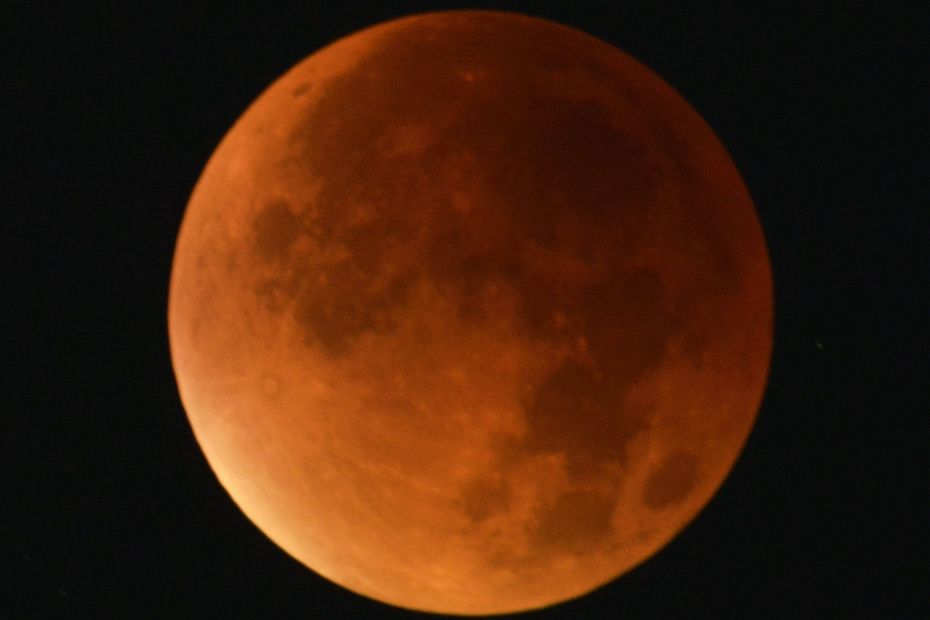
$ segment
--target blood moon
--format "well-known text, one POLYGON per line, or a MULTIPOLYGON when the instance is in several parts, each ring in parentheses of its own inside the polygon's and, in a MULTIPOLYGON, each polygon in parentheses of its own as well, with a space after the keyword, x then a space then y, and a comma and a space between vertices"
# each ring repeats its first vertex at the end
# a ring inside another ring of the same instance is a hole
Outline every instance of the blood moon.
POLYGON ((210 160, 191 197, 177 241, 168 312, 171 349, 179 390, 195 434, 215 474, 246 515, 278 545, 316 572, 352 590, 394 605, 438 612, 485 614, 536 608, 581 595, 639 564, 667 543, 709 500, 735 462, 753 423, 766 380, 772 337, 772 281, 762 231, 741 177, 712 131, 673 89, 631 57, 581 32, 536 18, 493 12, 447 12, 398 19, 347 37, 302 61, 263 93, 230 130, 210 160))

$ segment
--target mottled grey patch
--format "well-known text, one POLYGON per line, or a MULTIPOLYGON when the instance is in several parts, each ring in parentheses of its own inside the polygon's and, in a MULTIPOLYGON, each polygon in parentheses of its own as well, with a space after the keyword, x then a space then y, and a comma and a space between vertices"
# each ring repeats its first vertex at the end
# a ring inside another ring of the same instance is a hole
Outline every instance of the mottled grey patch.
POLYGON ((733 209, 716 193, 718 189, 707 174, 706 164, 699 161, 684 134, 679 133, 674 126, 663 122, 655 122, 650 125, 655 143, 662 153, 664 159, 675 172, 674 181, 677 185, 681 199, 679 206, 676 233, 681 241, 680 251, 688 253, 690 258, 697 266, 702 279, 701 284, 702 294, 709 295, 733 290, 740 285, 739 278, 741 271, 738 257, 734 255, 734 248, 728 241, 728 236, 742 233, 731 219, 739 213, 739 209, 733 209))
POLYGON ((533 453, 560 453, 565 455, 569 474, 581 477, 598 472, 605 464, 622 462, 625 458, 626 448, 632 438, 644 429, 652 412, 648 408, 634 406, 625 400, 625 386, 620 382, 599 375, 590 367, 574 361, 566 361, 541 383, 526 405, 527 432, 518 448, 533 453))
MULTIPOLYGON (((517 205, 533 238, 546 247, 560 250, 555 232, 559 215, 566 207, 578 213, 595 234, 589 236, 588 241, 605 233, 615 233, 610 242, 616 243, 627 236, 630 221, 654 205, 657 191, 654 172, 646 154, 646 146, 613 126, 608 109, 595 102, 573 102, 554 97, 524 95, 517 101, 504 101, 488 111, 480 126, 472 129, 498 150, 495 154, 502 165, 494 168, 494 187, 499 188, 513 205, 517 205), (569 203, 553 200, 553 196, 563 196, 569 203)), ((586 247, 571 247, 573 251, 583 252, 586 247)))
POLYGON ((481 19, 450 18, 440 36, 431 28, 408 27, 386 35, 355 69, 330 81, 288 136, 288 150, 320 185, 314 199, 313 237, 325 251, 331 243, 348 256, 346 263, 323 269, 302 291, 297 318, 306 326, 307 340, 322 344, 331 353, 344 352, 365 329, 389 329, 389 316, 404 298, 406 283, 423 276, 457 302, 461 317, 480 323, 490 310, 480 296, 486 281, 504 281, 516 296, 514 325, 533 338, 576 338, 583 334, 601 357, 628 360, 597 359, 602 368, 593 399, 615 415, 621 410, 622 384, 649 365, 664 345, 657 331, 665 317, 655 300, 662 292, 648 276, 616 274, 600 288, 579 294, 577 283, 568 282, 558 259, 543 267, 519 249, 527 242, 565 259, 615 264, 642 228, 643 217, 655 204, 658 180, 646 146, 631 134, 618 129, 602 103, 564 100, 539 86, 547 70, 577 70, 579 60, 553 44, 553 33, 529 20, 524 27, 540 34, 518 40, 504 35, 511 22, 484 15, 481 19), (388 154, 379 148, 390 131, 405 125, 430 127, 438 132, 422 153, 388 154), (425 239, 423 259, 387 274, 383 267, 386 254, 416 239, 425 239), (562 333, 551 326, 554 312, 563 311, 574 333, 562 333), (450 207, 454 191, 468 196, 469 212, 457 213, 450 207), (463 80, 460 72, 478 68, 472 81, 463 80))
POLYGON ((293 214, 286 200, 273 200, 268 203, 258 212, 253 222, 253 247, 261 258, 265 260, 277 259, 282 260, 289 256, 290 250, 300 233, 299 219, 293 214))
POLYGON ((698 458, 690 452, 683 450, 675 450, 667 455, 656 469, 650 473, 647 479, 643 497, 644 503, 650 508, 657 510, 678 504, 684 500, 695 485, 698 467, 698 458))
POLYGON ((667 342, 680 328, 681 321, 666 307, 664 286, 658 273, 652 270, 642 269, 605 280, 588 291, 584 299, 582 314, 588 343, 593 356, 609 380, 627 384, 658 365, 665 355, 667 342))
POLYGON ((394 328, 394 316, 392 311, 405 300, 410 281, 399 278, 391 279, 382 287, 373 290, 370 285, 377 275, 361 269, 350 260, 325 270, 325 278, 313 278, 298 296, 295 311, 295 319, 304 327, 307 344, 321 346, 328 355, 339 356, 346 354, 359 336, 363 333, 386 333, 394 328))
POLYGON ((266 310, 273 313, 277 313, 283 311, 293 299, 294 284, 279 276, 260 279, 256 282, 253 289, 257 298, 262 302, 266 310))
MULTIPOLYGON (((458 301, 458 311, 461 318, 478 322, 486 318, 481 301, 482 286, 489 281, 501 279, 512 285, 520 286, 520 269, 519 258, 513 250, 512 237, 509 244, 506 239, 493 240, 480 238, 481 232, 475 222, 459 223, 452 219, 435 226, 427 251, 427 260, 424 265, 433 281, 450 291, 458 301)), ((489 237, 502 231, 488 232, 489 237)), ((516 231, 510 231, 511 238, 516 231)))
POLYGON ((668 339, 676 333, 678 322, 664 307, 662 282, 654 272, 643 270, 611 279, 586 291, 569 312, 584 329, 590 361, 567 359, 543 381, 525 403, 527 430, 524 447, 532 452, 561 453, 567 457, 569 473, 580 475, 601 469, 606 464, 625 461, 627 445, 639 433, 644 430, 653 411, 646 405, 630 403, 626 396, 629 386, 645 373, 660 364, 664 356, 668 339))
POLYGON ((481 522, 492 516, 508 509, 511 501, 511 491, 503 478, 493 478, 485 476, 480 476, 471 479, 464 487, 461 498, 463 509, 467 517, 475 523, 481 522))
POLYGON ((600 546, 608 544, 613 537, 611 520, 615 504, 615 497, 582 490, 573 490, 565 493, 559 497, 553 505, 542 510, 537 516, 538 520, 531 533, 531 542, 536 551, 544 554, 551 552, 578 554, 590 552, 600 546))

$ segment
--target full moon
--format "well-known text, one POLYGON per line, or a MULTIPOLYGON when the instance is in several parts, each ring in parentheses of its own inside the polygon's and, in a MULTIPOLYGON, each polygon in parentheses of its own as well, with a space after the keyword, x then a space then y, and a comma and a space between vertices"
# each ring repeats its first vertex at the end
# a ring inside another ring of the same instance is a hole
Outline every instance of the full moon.
POLYGON ((196 184, 181 225, 170 279, 168 330, 179 393, 198 443, 221 484, 249 519, 280 547, 315 572, 357 593, 403 608, 468 615, 503 613, 543 607, 588 593, 641 563, 665 546, 709 501, 732 468, 754 423, 768 373, 773 327, 772 281, 763 233, 747 188, 713 131, 671 86, 630 56, 591 36, 553 22, 509 13, 462 11, 418 15, 377 25, 337 41, 303 60, 261 94, 224 137, 196 184))

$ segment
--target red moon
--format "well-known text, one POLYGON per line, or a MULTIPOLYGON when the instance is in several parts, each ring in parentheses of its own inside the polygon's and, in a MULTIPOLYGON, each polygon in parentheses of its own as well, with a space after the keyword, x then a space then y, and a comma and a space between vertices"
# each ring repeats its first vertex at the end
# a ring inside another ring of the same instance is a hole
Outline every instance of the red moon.
POLYGON ((738 170, 710 128, 671 86, 626 54, 591 36, 558 24, 515 14, 467 11, 426 14, 392 21, 351 35, 304 59, 259 96, 222 140, 195 187, 180 229, 171 276, 168 315, 170 343, 179 392, 198 442, 218 479, 244 513, 276 544, 311 569, 348 589, 398 607, 457 614, 493 614, 537 608, 580 596, 630 570, 665 546, 709 501, 734 465, 755 420, 767 377, 774 326, 771 272, 760 222, 738 170))

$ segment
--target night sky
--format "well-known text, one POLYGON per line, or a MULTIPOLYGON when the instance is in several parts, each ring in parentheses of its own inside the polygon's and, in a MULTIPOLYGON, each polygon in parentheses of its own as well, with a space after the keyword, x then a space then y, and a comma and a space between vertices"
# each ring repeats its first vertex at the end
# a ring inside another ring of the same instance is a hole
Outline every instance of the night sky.
POLYGON ((347 1, 284 7, 266 2, 244 11, 231 2, 211 6, 108 8, 97 2, 15 11, 4 18, 4 144, 14 163, 5 165, 4 247, 4 360, 9 387, 3 400, 0 556, 8 576, 0 582, 0 618, 411 618, 419 615, 366 600, 322 579, 279 550, 242 515, 213 476, 195 441, 178 398, 168 350, 165 307, 173 246, 186 201, 209 155, 239 114, 271 82, 300 59, 341 36, 392 17, 441 8, 500 8, 550 18, 589 32, 630 53, 673 84, 713 127, 744 175, 765 230, 775 278, 776 332, 769 384, 755 429, 725 486, 698 518, 663 551, 627 575, 582 599, 530 614, 532 618, 706 618, 930 617, 930 596, 920 574, 930 565, 930 500, 926 491, 930 434, 928 295, 930 226, 929 12, 900 8, 831 10, 828 3, 806 3, 803 9, 708 9, 705 3, 632 2, 363 3, 347 1))

